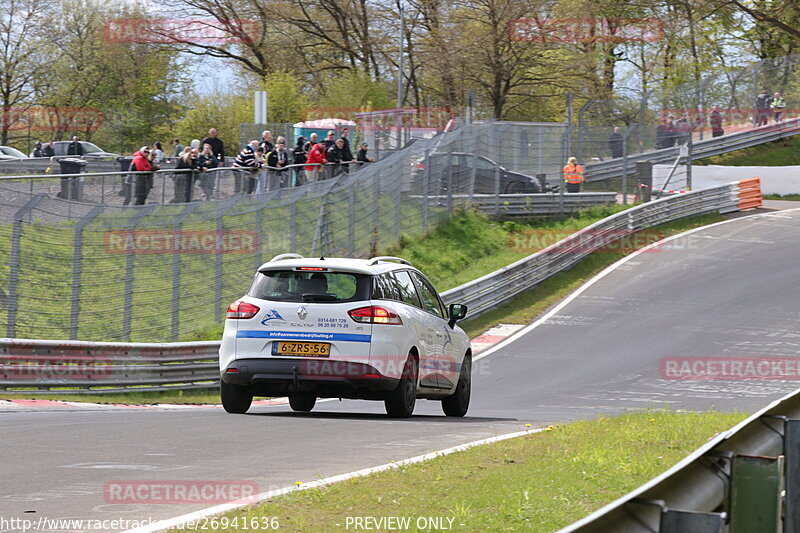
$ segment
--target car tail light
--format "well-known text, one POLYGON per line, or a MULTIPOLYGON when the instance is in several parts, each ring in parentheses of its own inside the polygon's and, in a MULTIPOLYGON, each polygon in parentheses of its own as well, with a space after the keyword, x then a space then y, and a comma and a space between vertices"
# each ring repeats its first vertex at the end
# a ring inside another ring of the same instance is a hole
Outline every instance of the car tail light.
POLYGON ((260 310, 258 306, 245 302, 237 301, 230 305, 227 311, 227 319, 249 319, 254 317, 260 310))
POLYGON ((382 307, 376 306, 368 306, 351 310, 348 313, 353 320, 360 323, 382 324, 395 325, 402 325, 402 321, 398 315, 392 311, 382 307))

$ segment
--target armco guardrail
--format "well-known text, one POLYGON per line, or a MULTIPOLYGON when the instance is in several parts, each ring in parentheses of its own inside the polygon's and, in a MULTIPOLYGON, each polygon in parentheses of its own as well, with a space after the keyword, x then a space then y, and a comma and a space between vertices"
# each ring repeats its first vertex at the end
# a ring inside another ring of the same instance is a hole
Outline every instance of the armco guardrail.
MULTIPOLYGON (((45 392, 62 392, 68 387, 94 393, 116 392, 122 388, 150 386, 154 390, 212 387, 218 376, 215 360, 219 342, 169 343, 111 343, 68 341, 49 341, 0 338, 0 390, 8 392, 32 392, 18 389, 27 388, 45 392)), ((513 264, 442 294, 444 301, 464 303, 470 308, 470 316, 477 316, 505 302, 543 280, 566 269, 596 249, 635 231, 685 217, 714 211, 729 212, 758 206, 761 202, 759 178, 753 178, 718 187, 676 195, 638 206, 599 221, 551 246, 513 264)))
POLYGON ((796 391, 773 403, 730 430, 716 436, 668 471, 585 518, 563 529, 561 533, 586 533, 603 532, 716 533, 726 531, 733 533, 774 532, 797 533, 800 529, 800 391, 796 391))
MULTIPOLYGON (((457 204, 466 204, 491 217, 499 219, 539 217, 540 218, 558 217, 567 214, 573 214, 583 209, 600 206, 617 204, 617 193, 611 192, 586 192, 565 194, 551 193, 507 194, 493 195, 489 194, 459 195, 453 195, 453 201, 457 204)), ((428 201, 435 205, 437 202, 442 205, 447 199, 443 196, 429 196, 428 201)))
POLYGON ((219 342, 147 343, 108 343, 73 341, 50 341, 0 338, 0 391, 33 393, 65 393, 74 392, 97 394, 127 391, 134 387, 141 387, 148 391, 206 388, 215 387, 219 377, 218 364, 219 342))
MULTIPOLYGON (((719 137, 693 142, 691 148, 691 155, 693 161, 749 147, 800 134, 800 117, 789 120, 719 137)), ((647 161, 654 163, 670 163, 679 156, 680 146, 650 151, 619 158, 590 163, 586 164, 586 182, 593 182, 622 176, 626 171, 629 175, 636 173, 636 163, 647 161)))

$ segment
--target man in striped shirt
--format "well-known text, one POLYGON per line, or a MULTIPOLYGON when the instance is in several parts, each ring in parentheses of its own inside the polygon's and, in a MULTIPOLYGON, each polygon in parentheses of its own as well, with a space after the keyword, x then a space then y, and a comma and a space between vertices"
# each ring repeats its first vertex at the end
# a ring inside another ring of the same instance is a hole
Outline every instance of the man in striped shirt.
POLYGON ((252 140, 237 156, 234 161, 232 166, 242 170, 243 174, 236 173, 235 180, 241 183, 240 187, 236 187, 236 192, 240 192, 244 194, 251 194, 254 190, 259 171, 262 165, 263 151, 257 140, 252 140))

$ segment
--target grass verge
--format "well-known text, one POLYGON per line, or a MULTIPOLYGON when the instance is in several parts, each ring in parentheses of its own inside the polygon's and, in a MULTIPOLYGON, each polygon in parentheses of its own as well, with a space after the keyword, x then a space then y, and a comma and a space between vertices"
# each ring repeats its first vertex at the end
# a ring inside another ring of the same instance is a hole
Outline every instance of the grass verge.
POLYGON ((800 201, 800 194, 788 194, 784 195, 776 194, 768 194, 763 196, 763 200, 773 200, 794 201, 800 201))
POLYGON ((347 517, 410 517, 411 531, 427 531, 433 528, 416 527, 418 517, 441 517, 455 531, 552 531, 567 525, 635 488, 667 469, 718 432, 729 428, 746 417, 744 413, 722 413, 636 412, 617 417, 574 422, 563 426, 553 426, 539 433, 475 448, 389 471, 328 486, 293 493, 217 517, 218 524, 269 517, 276 517, 282 531, 346 531, 347 517))

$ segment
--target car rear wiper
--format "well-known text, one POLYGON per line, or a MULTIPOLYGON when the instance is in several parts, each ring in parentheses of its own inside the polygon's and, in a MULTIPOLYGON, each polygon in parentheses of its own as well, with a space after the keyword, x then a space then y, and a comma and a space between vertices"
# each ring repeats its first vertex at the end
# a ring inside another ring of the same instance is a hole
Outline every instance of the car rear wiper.
POLYGON ((326 301, 338 301, 339 298, 337 296, 329 294, 305 293, 302 295, 303 301, 307 302, 311 302, 315 301, 319 302, 326 301))

